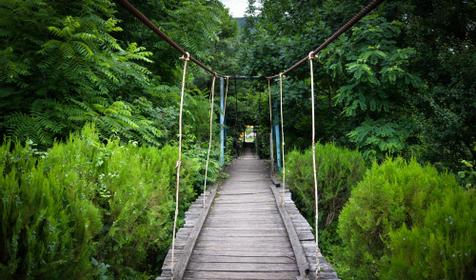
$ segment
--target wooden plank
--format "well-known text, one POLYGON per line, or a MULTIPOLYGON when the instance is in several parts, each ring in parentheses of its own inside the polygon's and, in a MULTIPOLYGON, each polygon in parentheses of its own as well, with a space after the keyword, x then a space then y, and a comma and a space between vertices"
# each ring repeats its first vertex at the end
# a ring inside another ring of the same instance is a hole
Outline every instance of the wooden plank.
POLYGON ((220 262, 212 263, 190 262, 188 266, 187 271, 216 271, 239 272, 294 272, 298 270, 296 264, 297 263, 282 263, 278 264, 270 263, 224 263, 220 262))
POLYGON ((221 196, 228 195, 253 195, 264 194, 268 194, 270 193, 268 189, 260 188, 261 189, 255 188, 251 188, 247 189, 241 188, 239 190, 235 189, 223 190, 217 193, 221 196))
POLYGON ((282 224, 274 223, 269 223, 265 224, 261 223, 231 223, 223 224, 221 223, 207 222, 207 227, 216 227, 232 229, 244 229, 252 227, 260 230, 263 229, 273 229, 277 228, 279 229, 282 224))
POLYGON ((211 237, 215 236, 224 237, 260 237, 264 236, 269 237, 281 237, 286 235, 285 229, 262 230, 250 229, 235 229, 231 231, 229 229, 217 228, 207 228, 202 230, 201 236, 206 237, 211 237))
POLYGON ((265 206, 259 206, 251 208, 251 207, 247 208, 237 207, 231 207, 227 205, 215 205, 216 212, 215 210, 214 213, 223 213, 224 216, 228 213, 257 213, 272 212, 272 214, 279 214, 276 206, 271 207, 265 206))
POLYGON ((243 249, 245 248, 237 249, 223 249, 215 248, 209 249, 195 248, 193 256, 198 255, 203 255, 226 256, 249 257, 294 257, 294 253, 290 250, 275 250, 275 249, 263 251, 264 250, 250 249, 243 249))
POLYGON ((190 262, 211 263, 260 263, 283 264, 296 264, 295 257, 277 256, 273 257, 267 256, 268 257, 258 256, 224 256, 210 255, 202 254, 204 255, 195 254, 191 257, 190 262))
POLYGON ((258 279, 265 280, 286 280, 295 279, 298 273, 297 271, 295 272, 212 272, 214 273, 199 271, 191 271, 187 272, 184 279, 190 280, 193 279, 195 280, 200 279, 215 279, 238 280, 249 280, 254 279, 254 280, 258 279))
POLYGON ((252 247, 256 246, 259 247, 287 248, 291 248, 290 247, 287 240, 283 236, 277 237, 234 237, 229 237, 223 238, 213 237, 211 238, 203 236, 198 239, 197 246, 201 246, 203 247, 207 246, 216 248, 237 246, 241 246, 241 248, 252 247))
POLYGON ((249 217, 242 216, 238 217, 236 214, 234 218, 229 218, 228 216, 224 215, 218 215, 214 214, 214 215, 209 217, 209 218, 206 223, 221 223, 225 224, 230 223, 238 224, 240 223, 249 224, 253 223, 268 224, 281 224, 283 223, 281 219, 277 215, 273 216, 263 217, 262 215, 261 217, 255 216, 247 216, 249 217))
POLYGON ((246 250, 244 249, 253 250, 262 250, 266 249, 279 250, 285 251, 291 249, 291 245, 286 243, 278 242, 272 242, 262 243, 251 240, 247 241, 243 241, 241 244, 237 243, 220 243, 209 241, 203 241, 197 242, 196 247, 203 249, 218 249, 223 250, 227 249, 246 250))

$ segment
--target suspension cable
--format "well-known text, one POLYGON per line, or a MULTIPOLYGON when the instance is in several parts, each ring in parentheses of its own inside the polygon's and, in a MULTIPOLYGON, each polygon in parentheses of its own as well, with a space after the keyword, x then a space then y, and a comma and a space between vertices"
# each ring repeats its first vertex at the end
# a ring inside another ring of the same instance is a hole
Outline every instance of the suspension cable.
POLYGON ((203 198, 203 207, 207 206, 206 205, 207 189, 208 169, 211 150, 213 135, 213 126, 214 106, 214 102, 215 86, 216 76, 214 75, 212 79, 211 93, 210 108, 209 129, 209 139, 207 155, 205 167, 205 172, 203 198))
POLYGON ((318 235, 319 237, 318 230, 318 200, 319 196, 318 195, 317 172, 316 155, 315 130, 315 109, 314 78, 313 59, 315 58, 314 53, 310 52, 308 57, 310 69, 311 94, 312 120, 312 159, 313 171, 314 189, 315 211, 315 233, 316 255, 316 276, 319 272, 319 261, 318 254, 319 248, 318 235))
MULTIPOLYGON (((365 16, 380 5, 384 0, 373 0, 368 5, 363 8, 329 37, 320 45, 316 49, 312 51, 313 55, 316 55, 337 39, 342 34, 351 28, 365 16)), ((187 51, 167 35, 156 25, 133 5, 127 0, 115 0, 120 4, 134 16, 172 47, 184 55, 186 55, 187 51)), ((285 75, 299 67, 307 61, 308 57, 306 56, 292 65, 292 66, 278 74, 267 76, 267 77, 258 75, 254 76, 232 75, 227 77, 235 80, 240 79, 247 80, 269 78, 278 78, 281 73, 285 75)), ((191 55, 190 60, 206 71, 218 77, 226 77, 223 75, 219 75, 213 70, 202 62, 191 55)))
POLYGON ((272 98, 271 83, 271 79, 267 79, 268 83, 269 109, 270 132, 270 150, 271 170, 271 175, 273 174, 274 170, 274 160, 273 141, 273 132, 272 134, 273 128, 273 122, 272 103, 272 98))
POLYGON ((285 141, 284 126, 283 105, 283 77, 284 77, 283 73, 279 73, 280 99, 280 107, 281 129, 281 141, 282 165, 283 177, 282 175, 283 181, 283 186, 281 194, 281 202, 284 206, 285 193, 286 187, 286 176, 285 155, 285 141))
POLYGON ((179 59, 184 60, 183 69, 183 75, 182 80, 180 97, 179 118, 178 144, 178 159, 176 163, 176 184, 175 205, 174 222, 173 226, 172 247, 172 265, 171 269, 172 271, 172 276, 174 272, 175 261, 174 257, 176 232, 178 216, 179 208, 179 201, 180 181, 180 177, 182 154, 182 122, 184 99, 186 76, 188 63, 190 59, 190 55, 191 54, 187 53, 179 59))

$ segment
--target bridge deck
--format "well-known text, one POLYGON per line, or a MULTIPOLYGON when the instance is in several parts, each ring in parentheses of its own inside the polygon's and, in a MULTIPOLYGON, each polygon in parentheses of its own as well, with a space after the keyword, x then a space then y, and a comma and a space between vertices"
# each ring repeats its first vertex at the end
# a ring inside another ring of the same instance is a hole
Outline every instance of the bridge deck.
MULTIPOLYGON (((177 238, 174 270, 172 272, 171 251, 167 256, 162 269, 162 275, 156 280, 164 280, 175 279, 293 279, 312 279, 316 277, 314 273, 316 256, 314 238, 309 225, 299 212, 291 199, 291 195, 287 191, 284 205, 278 204, 280 189, 273 187, 266 162, 258 159, 249 151, 235 161, 228 170, 230 176, 219 188, 214 188, 207 196, 206 207, 203 206, 203 195, 198 198, 187 211, 185 225, 177 232, 177 238)), ((320 262, 320 279, 338 279, 331 266, 330 267, 319 252, 318 255, 320 262)))
POLYGON ((215 200, 200 234, 183 279, 295 279, 299 274, 293 251, 284 225, 278 210, 274 196, 269 186, 271 182, 269 176, 269 172, 264 163, 249 153, 235 161, 229 172, 230 179, 226 181, 218 191, 215 200))

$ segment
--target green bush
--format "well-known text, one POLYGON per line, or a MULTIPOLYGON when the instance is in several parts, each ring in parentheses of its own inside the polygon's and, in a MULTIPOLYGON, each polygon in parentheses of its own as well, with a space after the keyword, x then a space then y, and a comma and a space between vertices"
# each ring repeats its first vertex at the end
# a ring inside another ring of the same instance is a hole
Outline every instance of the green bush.
POLYGON ((342 278, 355 279, 469 279, 473 277, 476 258, 476 202, 473 190, 466 191, 458 185, 454 176, 444 173, 440 173, 432 166, 422 166, 414 160, 407 162, 400 158, 394 160, 388 159, 381 165, 374 164, 352 193, 339 218, 338 232, 343 241, 343 246, 340 252, 339 266, 342 278))
MULTIPOLYGON (((319 226, 320 230, 319 239, 321 248, 326 255, 332 254, 331 245, 339 242, 336 233, 337 218, 344 204, 350 195, 351 190, 363 176, 366 169, 364 160, 359 152, 338 147, 333 144, 316 145, 316 154, 319 197, 319 226)), ((314 203, 314 191, 312 167, 312 151, 309 149, 303 152, 295 150, 290 152, 287 156, 286 162, 287 166, 287 183, 293 194, 297 205, 300 210, 311 224, 314 225, 315 208, 314 203)))
MULTIPOLYGON (((87 125, 80 135, 72 135, 66 143, 57 143, 46 153, 37 155, 32 146, 12 145, 11 141, 0 147, 0 195, 2 202, 0 206, 1 225, 0 256, 0 274, 2 279, 35 278, 56 279, 64 277, 74 279, 90 279, 94 277, 146 278, 157 273, 170 243, 174 206, 175 172, 177 149, 168 145, 160 149, 149 147, 139 147, 134 144, 121 145, 116 139, 102 144, 94 128, 87 125)), ((194 196, 192 183, 199 172, 198 166, 192 161, 184 159, 181 192, 181 206, 182 212, 194 196)))

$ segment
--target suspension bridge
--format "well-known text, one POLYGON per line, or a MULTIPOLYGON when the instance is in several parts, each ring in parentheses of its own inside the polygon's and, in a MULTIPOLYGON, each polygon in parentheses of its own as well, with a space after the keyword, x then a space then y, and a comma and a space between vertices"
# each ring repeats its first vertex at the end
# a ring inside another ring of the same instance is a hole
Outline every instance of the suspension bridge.
POLYGON ((183 67, 180 97, 178 157, 176 168, 176 184, 175 209, 172 244, 163 264, 162 273, 156 280, 184 279, 339 279, 332 267, 327 262, 320 252, 318 244, 318 191, 315 152, 315 110, 313 61, 319 53, 378 6, 384 0, 374 0, 362 9, 317 47, 290 67, 276 74, 265 76, 221 75, 193 56, 168 36, 153 22, 127 0, 116 1, 173 48, 182 54, 183 67), (220 78, 220 137, 221 151, 220 162, 224 162, 226 103, 229 79, 251 79, 267 81, 268 88, 270 121, 270 160, 259 159, 249 148, 226 169, 230 177, 220 184, 207 187, 208 166, 213 139, 213 117, 215 98, 215 83, 220 78), (311 83, 310 88, 312 115, 312 145, 315 211, 314 230, 298 210, 286 185, 285 136, 283 110, 283 85, 285 76, 306 63, 309 63, 311 83), (188 63, 194 63, 212 76, 209 122, 209 143, 205 170, 204 191, 189 208, 185 215, 185 225, 177 231, 182 150, 182 118, 188 63), (271 85, 276 79, 279 84, 279 125, 273 125, 272 102, 271 85), (274 172, 277 168, 283 176, 279 182, 274 172))

